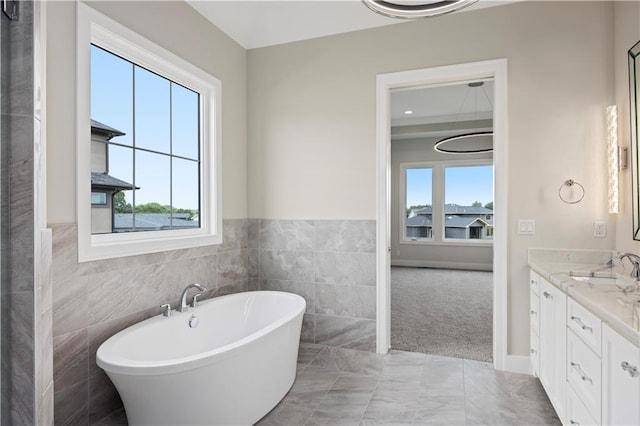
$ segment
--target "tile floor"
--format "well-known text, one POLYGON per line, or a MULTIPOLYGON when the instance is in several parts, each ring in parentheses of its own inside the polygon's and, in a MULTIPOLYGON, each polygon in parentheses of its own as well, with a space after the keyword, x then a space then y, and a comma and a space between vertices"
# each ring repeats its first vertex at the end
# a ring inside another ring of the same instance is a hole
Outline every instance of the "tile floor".
MULTIPOLYGON (((280 403, 256 425, 309 426, 314 425, 349 426, 387 425, 392 426, 415 425, 561 425, 538 379, 531 376, 494 371, 490 363, 399 351, 392 351, 384 356, 369 352, 301 343, 299 352, 297 378, 292 388, 280 403)), ((96 426, 121 426, 127 424, 125 413, 121 410, 93 425, 96 426)))
POLYGON ((394 425, 557 425, 561 424, 538 380, 530 376, 495 371, 489 363, 398 351, 392 351, 385 356, 367 352, 304 343, 300 346, 297 378, 291 390, 281 402, 259 422, 259 426, 282 425, 288 426, 317 425, 394 425))

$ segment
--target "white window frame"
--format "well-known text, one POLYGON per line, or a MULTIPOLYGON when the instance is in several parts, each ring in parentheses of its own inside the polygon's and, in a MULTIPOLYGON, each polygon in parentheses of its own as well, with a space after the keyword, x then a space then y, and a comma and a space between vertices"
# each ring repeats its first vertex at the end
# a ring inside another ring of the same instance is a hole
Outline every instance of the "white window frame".
POLYGON ((461 246, 485 246, 489 247, 493 245, 493 240, 473 239, 463 239, 445 238, 445 214, 444 210, 445 200, 445 168, 450 167, 465 167, 493 165, 493 159, 471 159, 465 160, 424 161, 418 162, 401 162, 399 166, 400 178, 400 196, 399 245, 438 245, 461 246), (432 238, 406 238, 406 218, 404 213, 406 209, 406 170, 416 168, 432 168, 432 238))
POLYGON ((77 81, 76 124, 77 133, 76 152, 77 182, 76 193, 78 236, 78 261, 82 262, 222 243, 221 138, 221 82, 215 77, 84 4, 77 2, 77 81), (91 235, 91 197, 90 178, 91 174, 90 149, 90 72, 91 44, 95 44, 136 64, 199 93, 200 103, 200 197, 201 203, 200 228, 188 229, 91 235))

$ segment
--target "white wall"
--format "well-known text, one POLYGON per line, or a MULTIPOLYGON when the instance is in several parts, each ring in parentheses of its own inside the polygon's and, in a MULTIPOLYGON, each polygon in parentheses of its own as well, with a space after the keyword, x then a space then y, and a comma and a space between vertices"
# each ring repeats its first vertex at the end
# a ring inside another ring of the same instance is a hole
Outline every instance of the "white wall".
MULTIPOLYGON (((96 9, 213 75, 222 81, 223 103, 222 121, 223 177, 223 218, 247 218, 247 204, 246 85, 247 55, 244 49, 219 30, 186 3, 181 1, 163 1, 159 2, 137 1, 118 2, 86 2, 96 9)), ((75 75, 76 15, 74 1, 48 2, 47 25, 47 79, 48 127, 47 132, 48 148, 47 169, 48 193, 48 223, 75 223, 75 75)))
POLYGON ((604 108, 613 101, 613 2, 524 2, 515 4, 248 51, 249 132, 249 217, 276 219, 375 219, 375 80, 376 74, 498 58, 508 58, 508 110, 509 284, 509 354, 526 355, 528 351, 528 282, 527 251, 528 247, 614 248, 615 220, 606 212, 606 190, 604 108), (585 186, 587 195, 579 205, 567 205, 558 200, 558 187, 571 177, 585 186), (518 218, 536 219, 537 236, 521 237, 515 233, 518 218), (593 220, 606 220, 609 231, 605 239, 593 239, 593 220))
MULTIPOLYGON (((640 40, 640 2, 616 2, 615 11, 615 98, 618 109, 619 121, 618 126, 619 142, 621 146, 630 146, 630 131, 629 76, 627 51, 640 40)), ((632 215, 631 167, 621 172, 620 179, 620 212, 617 216, 616 235, 616 249, 622 251, 629 251, 640 254, 640 242, 633 240, 632 215)), ((629 155, 629 165, 632 159, 629 155)))
MULTIPOLYGON (((423 139, 392 140, 391 147, 391 229, 392 265, 441 267, 482 270, 492 270, 493 254, 493 248, 466 245, 436 244, 423 245, 411 244, 400 244, 400 224, 401 216, 404 212, 400 188, 402 176, 399 163, 426 161, 440 161, 484 159, 492 159, 492 154, 488 153, 459 156, 454 156, 436 152, 432 147, 439 138, 421 138, 423 139)), ((481 200, 486 202, 492 200, 481 200)))

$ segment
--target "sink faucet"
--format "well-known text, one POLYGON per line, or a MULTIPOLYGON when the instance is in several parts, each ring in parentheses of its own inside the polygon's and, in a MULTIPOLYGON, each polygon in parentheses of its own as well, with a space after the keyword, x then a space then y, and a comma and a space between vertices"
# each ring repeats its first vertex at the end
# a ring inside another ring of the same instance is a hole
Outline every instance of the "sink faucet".
POLYGON ((619 255, 618 257, 621 261, 625 258, 629 259, 633 267, 632 272, 631 270, 630 276, 636 280, 640 280, 640 256, 629 252, 626 252, 619 255))
MULTIPOLYGON (((188 290, 192 288, 195 288, 200 291, 207 291, 207 289, 199 284, 197 283, 191 283, 183 290, 179 307, 176 309, 180 312, 186 312, 188 309, 187 298, 188 290)), ((194 298, 198 296, 197 294, 194 298)), ((195 307, 195 302, 194 305, 195 307)))

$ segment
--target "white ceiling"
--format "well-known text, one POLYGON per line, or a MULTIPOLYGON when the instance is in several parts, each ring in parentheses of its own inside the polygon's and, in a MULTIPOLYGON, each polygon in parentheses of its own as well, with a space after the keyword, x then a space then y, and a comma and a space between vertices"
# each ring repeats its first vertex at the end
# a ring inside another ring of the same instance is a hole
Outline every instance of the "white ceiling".
POLYGON ((392 126, 401 126, 422 124, 443 123, 472 120, 491 119, 493 115, 493 98, 494 84, 492 80, 486 80, 481 87, 473 88, 466 83, 395 90, 391 94, 391 99, 390 103, 392 126), (413 111, 406 115, 405 111, 413 111))
MULTIPOLYGON (((381 26, 402 23, 406 21, 381 16, 371 11, 359 0, 287 0, 283 1, 261 0, 185 0, 196 10, 246 49, 257 48, 381 26)), ((505 4, 520 0, 499 1, 495 0, 482 0, 462 11, 466 11, 505 4)))
POLYGON ((492 131, 494 88, 494 80, 484 80, 482 87, 469 87, 467 82, 446 85, 410 88, 392 91, 390 98, 391 128, 392 141, 397 141, 431 137, 444 137, 465 131, 492 131), (405 113, 412 110, 411 114, 405 113))

